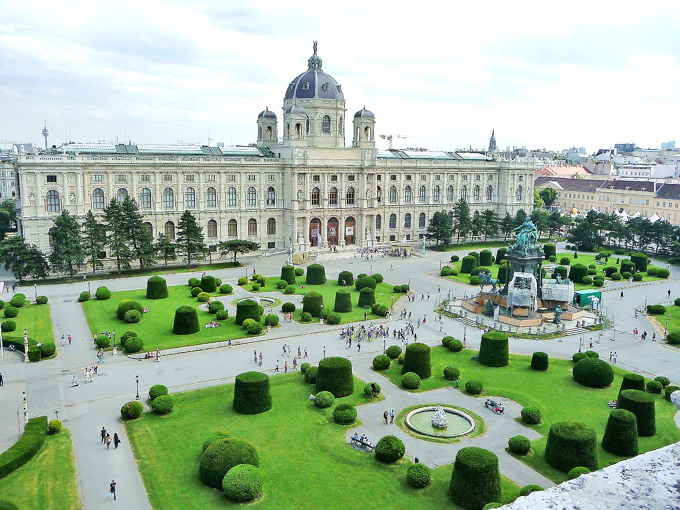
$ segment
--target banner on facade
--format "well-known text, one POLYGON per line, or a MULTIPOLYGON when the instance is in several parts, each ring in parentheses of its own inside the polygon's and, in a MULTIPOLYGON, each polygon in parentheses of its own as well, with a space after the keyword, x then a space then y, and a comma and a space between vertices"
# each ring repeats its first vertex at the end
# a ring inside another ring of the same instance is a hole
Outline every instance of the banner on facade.
POLYGON ((346 235, 349 236, 353 236, 354 234, 354 226, 346 226, 345 231, 346 229, 346 235))

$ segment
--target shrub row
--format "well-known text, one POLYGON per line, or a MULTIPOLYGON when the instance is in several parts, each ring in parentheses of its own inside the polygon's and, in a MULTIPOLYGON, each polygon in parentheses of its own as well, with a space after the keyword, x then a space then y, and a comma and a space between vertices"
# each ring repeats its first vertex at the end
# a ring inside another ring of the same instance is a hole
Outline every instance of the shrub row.
POLYGON ((26 425, 23 433, 17 442, 6 451, 0 455, 0 479, 5 477, 23 465, 36 455, 44 443, 47 431, 47 416, 40 416, 42 417, 31 418, 26 425))

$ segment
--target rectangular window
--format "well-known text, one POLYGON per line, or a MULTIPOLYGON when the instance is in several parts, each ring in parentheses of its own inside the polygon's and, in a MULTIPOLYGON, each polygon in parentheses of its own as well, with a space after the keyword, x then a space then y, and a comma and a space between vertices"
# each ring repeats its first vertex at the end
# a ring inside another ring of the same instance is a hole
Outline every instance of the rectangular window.
POLYGON ((475 177, 475 181, 479 181, 481 180, 481 176, 478 174, 476 174, 475 177))
POLYGON ((462 178, 463 181, 467 181, 468 179, 468 175, 463 175, 462 178))
POLYGON ((210 182, 215 182, 216 180, 216 175, 214 174, 208 174, 207 177, 207 181, 210 182))
POLYGON ((441 179, 441 175, 435 175, 435 181, 440 181, 441 179))
POLYGON ((57 181, 57 176, 55 175, 47 175, 46 178, 47 183, 56 183, 57 181))
POLYGON ((313 175, 312 177, 312 181, 315 182, 320 182, 320 175, 313 175))
POLYGON ((420 176, 420 180, 422 181, 426 181, 427 179, 427 175, 425 174, 421 174, 420 176))
POLYGON ((92 177, 92 182, 102 182, 103 180, 103 175, 101 174, 93 174, 92 177))
POLYGON ((348 181, 355 181, 355 175, 348 175, 347 177, 348 181))
POLYGON ((268 249, 274 249, 276 246, 276 242, 268 242, 268 249))
POLYGON ((149 182, 150 180, 150 175, 148 174, 141 174, 140 177, 140 181, 143 182, 149 182))
POLYGON ((117 182, 121 183, 126 182, 127 182, 127 175, 123 174, 118 174, 116 177, 117 182))
POLYGON ((522 182, 523 181, 523 177, 521 174, 519 177, 519 182, 522 182))
POLYGON ((390 175, 390 180, 393 181, 397 181, 397 175, 393 174, 390 175))
POLYGON ((380 178, 382 177, 381 175, 377 175, 377 180, 379 181, 383 180, 380 178))
POLYGON ((164 182, 172 182, 173 180, 173 175, 171 174, 164 174, 163 178, 164 182))
POLYGON ((331 175, 330 178, 331 182, 337 182, 338 180, 338 175, 331 175))
POLYGON ((236 180, 236 175, 234 174, 231 174, 227 175, 227 181, 231 182, 235 182, 236 180))
POLYGON ((195 182, 195 175, 193 174, 186 174, 185 177, 185 181, 188 182, 195 182))
POLYGON ((394 235, 390 235, 389 238, 390 242, 394 242, 396 240, 396 236, 394 235))
POLYGON ((248 174, 247 179, 249 181, 255 181, 256 179, 256 175, 254 174, 248 174))
POLYGON ((450 181, 454 181, 455 179, 455 175, 453 174, 448 174, 448 180, 450 181))
POLYGON ((412 175, 406 175, 405 178, 406 176, 406 181, 411 181, 412 179, 412 175))

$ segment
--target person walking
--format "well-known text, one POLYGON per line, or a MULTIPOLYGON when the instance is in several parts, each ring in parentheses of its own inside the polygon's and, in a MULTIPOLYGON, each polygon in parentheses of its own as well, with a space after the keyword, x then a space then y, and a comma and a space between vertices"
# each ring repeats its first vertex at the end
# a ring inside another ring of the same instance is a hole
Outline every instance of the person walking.
POLYGON ((117 498, 116 497, 116 484, 115 480, 113 480, 111 481, 109 491, 113 496, 114 502, 117 498))
POLYGON ((288 363, 287 359, 284 363, 284 373, 287 373, 288 369, 288 363))
POLYGON ((1 372, 0 374, 0 387, 4 386, 4 382, 3 377, 1 372))
POLYGON ((386 426, 388 423, 388 412, 386 409, 383 414, 383 422, 386 426))
POLYGON ((668 298, 670 298, 671 294, 671 289, 668 289, 667 294, 668 294, 668 298))
POLYGON ((105 443, 107 432, 105 428, 106 427, 102 427, 100 434, 102 444, 105 443))
POLYGON ((624 295, 624 291, 621 291, 620 295, 620 299, 623 299, 624 295))
POLYGON ((390 420, 390 424, 392 424, 394 423, 394 419, 396 415, 394 409, 392 409, 389 414, 390 420))
POLYGON ((121 441, 117 433, 114 433, 113 441, 114 445, 114 448, 117 449, 119 444, 121 443, 121 441))
POLYGON ((107 449, 108 451, 110 448, 110 447, 112 440, 111 436, 107 432, 105 440, 107 449))
POLYGON ((68 344, 71 345, 72 343, 72 337, 69 333, 68 338, 68 344))
POLYGON ((279 372, 279 360, 276 361, 275 370, 277 372, 279 372))

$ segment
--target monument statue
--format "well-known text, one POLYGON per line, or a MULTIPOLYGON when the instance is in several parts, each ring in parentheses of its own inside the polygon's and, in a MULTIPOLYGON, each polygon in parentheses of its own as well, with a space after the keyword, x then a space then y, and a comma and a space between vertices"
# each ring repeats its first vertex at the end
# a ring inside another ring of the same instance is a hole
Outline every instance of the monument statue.
POLYGON ((485 285, 492 285, 492 292, 496 293, 496 288, 499 282, 498 279, 493 279, 490 270, 485 270, 477 274, 480 278, 480 292, 482 292, 485 285))
POLYGON ((431 422, 433 427, 442 429, 447 428, 448 424, 448 419, 444 410, 440 404, 435 409, 431 422))
POLYGON ((516 241, 512 248, 513 250, 517 250, 525 253, 536 246, 538 239, 538 232, 536 227, 528 217, 523 224, 513 230, 518 231, 516 241))
POLYGON ((553 322, 556 324, 560 324, 561 323, 561 319, 562 311, 561 307, 558 305, 555 309, 555 317, 553 322))

